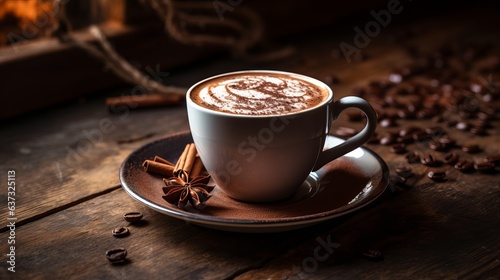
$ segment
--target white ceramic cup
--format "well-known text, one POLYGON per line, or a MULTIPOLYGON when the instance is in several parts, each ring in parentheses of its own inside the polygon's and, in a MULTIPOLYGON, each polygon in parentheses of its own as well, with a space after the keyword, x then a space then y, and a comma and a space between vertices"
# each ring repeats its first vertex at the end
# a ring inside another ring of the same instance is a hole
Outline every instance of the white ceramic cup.
POLYGON ((203 80, 192 86, 187 93, 187 109, 190 129, 199 154, 207 170, 217 184, 229 197, 246 202, 269 202, 284 199, 294 194, 311 172, 318 169, 327 163, 359 147, 367 141, 376 129, 377 119, 375 112, 368 102, 358 97, 344 97, 334 102, 333 91, 323 82, 304 75, 279 71, 251 70, 223 74, 203 80), (213 79, 238 74, 248 74, 250 73, 284 75, 308 82, 325 89, 328 93, 328 97, 318 105, 301 111, 284 115, 240 115, 212 110, 196 104, 191 98, 191 93, 198 87, 213 79), (363 130, 343 143, 326 151, 322 151, 327 134, 331 126, 331 122, 336 119, 343 110, 352 107, 360 109, 366 116, 367 121, 363 130))

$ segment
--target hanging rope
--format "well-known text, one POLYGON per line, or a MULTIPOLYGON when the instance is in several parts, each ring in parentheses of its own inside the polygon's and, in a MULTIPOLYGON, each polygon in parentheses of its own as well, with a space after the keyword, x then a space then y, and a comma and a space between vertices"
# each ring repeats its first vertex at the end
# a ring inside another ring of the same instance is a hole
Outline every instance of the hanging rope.
MULTIPOLYGON (((256 13, 249 9, 241 6, 234 9, 230 17, 226 17, 222 20, 217 17, 212 2, 160 0, 144 0, 156 13, 163 20, 167 33, 181 43, 192 45, 211 46, 217 46, 225 48, 232 52, 235 56, 256 61, 279 59, 288 56, 294 51, 290 48, 284 48, 277 51, 256 55, 250 54, 249 49, 255 46, 263 37, 263 23, 256 13)), ((58 24, 53 34, 62 42, 70 44, 84 50, 104 63, 106 67, 126 82, 143 87, 153 92, 168 95, 185 95, 186 89, 184 88, 164 85, 152 79, 143 73, 116 52, 98 26, 92 24, 89 28, 90 33, 95 39, 98 46, 78 39, 71 35, 71 24, 66 15, 64 7, 60 0, 55 0, 53 5, 59 5, 58 24)))

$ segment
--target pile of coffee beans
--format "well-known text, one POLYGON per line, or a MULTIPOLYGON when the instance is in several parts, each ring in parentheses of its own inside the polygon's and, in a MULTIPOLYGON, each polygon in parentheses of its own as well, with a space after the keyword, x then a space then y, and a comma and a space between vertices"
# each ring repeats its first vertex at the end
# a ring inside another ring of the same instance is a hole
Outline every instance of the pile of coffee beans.
MULTIPOLYGON (((484 153, 484 148, 476 143, 460 144, 448 132, 461 133, 466 136, 487 137, 494 128, 492 121, 497 119, 496 113, 500 96, 500 88, 492 77, 500 72, 500 58, 492 54, 491 46, 481 45, 450 45, 442 47, 431 53, 422 54, 411 47, 408 52, 413 61, 408 66, 392 70, 387 79, 370 81, 367 86, 353 89, 352 95, 363 97, 372 105, 378 115, 379 125, 377 132, 368 143, 388 146, 391 152, 404 156, 409 164, 420 163, 433 169, 444 165, 465 173, 477 171, 485 173, 496 173, 496 167, 500 161, 500 155, 486 155, 482 159, 474 161, 468 154, 484 153), (466 156, 460 156, 454 149, 463 151, 466 156), (402 123, 413 123, 414 125, 402 125, 402 123)), ((446 181, 447 168, 437 170, 431 169, 427 175, 432 181, 441 182, 446 181)), ((409 176, 408 168, 402 168, 394 180, 396 184, 404 184, 409 176)), ((364 121, 362 113, 348 111, 346 115, 348 120, 352 122, 364 121)), ((333 132, 340 137, 347 138, 356 132, 342 127, 333 132)))

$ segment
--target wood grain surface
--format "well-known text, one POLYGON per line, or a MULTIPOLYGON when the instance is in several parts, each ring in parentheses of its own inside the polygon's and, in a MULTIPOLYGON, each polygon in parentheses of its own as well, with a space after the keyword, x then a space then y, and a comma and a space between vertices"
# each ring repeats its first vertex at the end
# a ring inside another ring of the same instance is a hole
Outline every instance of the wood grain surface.
MULTIPOLYGON (((157 213, 131 198, 119 187, 118 168, 128 154, 148 142, 189 128, 184 105, 109 113, 104 106, 104 96, 99 95, 60 107, 4 121, 0 125, 0 149, 2 180, 1 201, 7 202, 4 174, 9 170, 16 170, 16 274, 7 271, 6 256, 10 231, 4 222, 0 228, 0 251, 3 256, 0 274, 1 279, 337 279, 497 279, 500 274, 500 176, 498 171, 492 174, 473 173, 468 175, 447 167, 448 181, 434 182, 425 176, 429 168, 420 164, 411 164, 415 174, 404 188, 392 185, 377 201, 360 211, 311 227, 290 232, 267 234, 249 234, 225 232, 203 228, 157 213), (115 247, 125 247, 128 251, 128 261, 121 265, 112 265, 106 260, 105 251, 115 247), (134 225, 123 220, 122 215, 131 211, 142 211, 145 216, 144 222, 134 225), (112 236, 111 229, 120 226, 128 226, 132 235, 121 239, 112 236), (360 254, 367 249, 378 250, 384 254, 383 260, 373 261, 360 254)), ((394 20, 399 22, 384 29, 362 52, 369 58, 364 62, 348 64, 345 59, 333 59, 330 53, 343 41, 352 41, 353 27, 367 22, 347 22, 334 28, 293 38, 290 42, 296 49, 296 54, 284 61, 257 63, 228 60, 211 60, 170 75, 177 84, 187 86, 210 75, 235 70, 258 68, 278 69, 301 73, 324 80, 326 76, 336 74, 341 82, 333 87, 337 98, 351 94, 355 87, 364 86, 374 79, 386 79, 391 70, 410 62, 404 46, 413 45, 429 51, 445 43, 463 40, 495 44, 494 53, 499 54, 498 18, 492 10, 455 12, 449 15, 404 22, 404 13, 394 20), (402 43, 393 43, 392 34, 411 29, 415 35, 402 43), (466 16, 475 21, 463 21, 466 16)), ((475 142, 483 148, 482 153, 471 155, 460 154, 476 161, 488 154, 500 154, 499 120, 494 120, 487 136, 477 136, 446 128, 460 144, 475 142)), ((386 161, 391 171, 405 161, 403 156, 391 153, 386 145, 366 144, 386 161)), ((399 121, 399 128, 378 128, 377 132, 396 131, 407 126, 429 127, 429 121, 399 121)), ((363 123, 350 123, 343 116, 333 125, 360 128, 363 123)), ((8 214, 3 203, 0 220, 6 221, 8 214)), ((409 149, 422 149, 413 143, 409 149)), ((104 95, 115 95, 121 92, 111 92, 104 95)), ((492 79, 500 80, 497 73, 492 79)))

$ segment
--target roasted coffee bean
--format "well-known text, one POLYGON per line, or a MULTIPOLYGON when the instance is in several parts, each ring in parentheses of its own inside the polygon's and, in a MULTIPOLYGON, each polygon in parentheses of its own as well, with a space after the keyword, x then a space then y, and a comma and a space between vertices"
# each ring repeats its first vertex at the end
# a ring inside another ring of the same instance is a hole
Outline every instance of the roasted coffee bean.
POLYGON ((490 116, 494 116, 496 111, 495 108, 487 106, 484 106, 480 111, 490 116))
POLYGON ((404 136, 400 136, 396 138, 396 142, 399 143, 409 144, 414 142, 413 137, 410 135, 406 135, 404 136))
POLYGON ((486 113, 479 111, 476 115, 477 118, 481 120, 487 121, 493 118, 492 117, 492 116, 486 113))
POLYGON ((400 176, 406 178, 408 178, 412 176, 413 174, 413 170, 410 166, 404 165, 403 165, 395 168, 395 172, 400 176))
POLYGON ((436 157, 431 153, 425 153, 427 154, 423 154, 420 159, 421 163, 427 166, 437 166, 440 164, 436 157))
POLYGON ((412 151, 408 153, 407 154, 405 157, 408 163, 416 163, 420 162, 420 154, 416 151, 412 151))
POLYGON ((446 135, 446 134, 445 130, 441 127, 432 127, 424 129, 424 132, 428 134, 428 135, 432 137, 437 136, 441 136, 446 135))
POLYGON ((437 115, 438 113, 437 111, 429 108, 424 108, 416 112, 416 116, 420 119, 428 119, 433 117, 437 115))
POLYGON ((445 122, 444 122, 446 126, 450 127, 454 127, 457 123, 457 121, 453 119, 447 119, 449 120, 445 120, 445 122))
POLYGON ((419 142, 423 141, 428 140, 430 139, 429 135, 423 131, 418 131, 414 133, 413 132, 412 136, 415 141, 419 142))
POLYGON ((134 223, 139 221, 143 218, 143 214, 139 212, 130 212, 125 214, 124 213, 124 218, 127 222, 134 223))
POLYGON ((355 129, 347 127, 345 127, 341 126, 336 129, 334 133, 335 135, 345 139, 349 138, 357 134, 358 133, 355 129))
POLYGON ((396 137, 391 133, 385 133, 380 139, 380 144, 385 145, 390 145, 395 143, 396 137))
POLYGON ((476 144, 466 144, 468 145, 463 145, 462 148, 463 151, 469 153, 477 153, 481 151, 481 148, 476 144))
POLYGON ((487 120, 480 119, 476 119, 472 124, 473 127, 480 127, 485 129, 492 128, 492 127, 489 121, 487 120))
POLYGON ((464 131, 468 130, 470 126, 469 125, 467 122, 458 122, 455 126, 456 129, 464 131))
POLYGON ((363 250, 361 253, 364 257, 372 261, 381 261, 384 259, 384 255, 380 251, 373 249, 366 249, 368 250, 363 250))
POLYGON ((497 155, 493 155, 487 156, 484 160, 484 161, 489 162, 491 162, 495 164, 496 165, 500 165, 500 154, 495 154, 497 155))
POLYGON ((399 106, 399 103, 395 97, 391 95, 386 95, 384 98, 384 102, 388 107, 392 107, 395 108, 399 106))
POLYGON ((399 175, 391 175, 391 177, 390 179, 392 184, 400 186, 406 186, 406 181, 408 180, 404 177, 399 175))
POLYGON ((404 136, 411 135, 418 131, 420 131, 420 128, 415 127, 412 126, 404 128, 399 131, 399 136, 404 136))
POLYGON ((126 259, 127 255, 127 250, 123 248, 117 248, 109 250, 106 253, 107 260, 114 264, 124 263, 126 259))
POLYGON ((470 128, 470 132, 473 134, 480 136, 483 136, 488 134, 487 130, 484 127, 480 126, 474 126, 470 128))
POLYGON ((427 175, 428 177, 434 181, 442 181, 446 180, 446 172, 442 171, 429 171, 427 175))
POLYGON ((442 115, 438 115, 436 116, 431 120, 435 123, 440 123, 444 122, 444 117, 442 115))
POLYGON ((495 164, 492 162, 482 161, 484 162, 477 162, 474 164, 474 168, 479 171, 483 173, 491 173, 495 171, 495 164))
POLYGON ((416 114, 415 113, 410 111, 407 109, 399 109, 397 113, 398 117, 402 119, 407 119, 407 120, 411 119, 415 119, 416 118, 416 114))
POLYGON ((448 148, 445 145, 437 141, 431 141, 427 144, 430 149, 437 151, 444 151, 448 148))
POLYGON ((130 232, 128 228, 124 227, 119 227, 112 230, 113 237, 114 236, 118 238, 122 238, 127 236, 130 235, 130 232))
POLYGON ((445 147, 450 148, 454 147, 456 144, 456 140, 453 139, 446 135, 445 136, 439 137, 437 141, 445 146, 445 147))
POLYGON ((446 154, 443 157, 443 161, 448 164, 453 165, 458 161, 459 157, 456 153, 451 152, 446 154))
POLYGON ((472 162, 471 162, 467 160, 459 160, 454 166, 454 168, 462 172, 468 172, 472 171, 474 166, 473 166, 472 162))
POLYGON ((402 154, 406 152, 406 145, 403 143, 396 143, 398 144, 393 144, 390 148, 391 152, 398 154, 402 154))
POLYGON ((403 75, 401 73, 397 72, 394 72, 389 75, 388 80, 393 83, 398 84, 402 82, 403 80, 403 75))
POLYGON ((397 124, 393 118, 385 118, 380 121, 380 126, 385 128, 388 127, 393 127, 397 126, 397 124))

